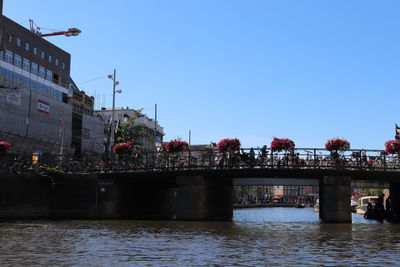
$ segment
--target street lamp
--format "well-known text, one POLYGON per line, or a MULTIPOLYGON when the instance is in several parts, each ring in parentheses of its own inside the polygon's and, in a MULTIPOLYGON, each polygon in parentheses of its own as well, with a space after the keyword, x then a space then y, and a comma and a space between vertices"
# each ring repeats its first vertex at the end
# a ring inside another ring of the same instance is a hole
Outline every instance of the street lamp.
POLYGON ((110 146, 110 156, 112 152, 112 144, 114 144, 114 136, 115 132, 114 125, 115 104, 115 94, 118 93, 122 93, 122 90, 116 90, 116 86, 119 85, 119 81, 116 81, 116 71, 114 68, 114 72, 113 75, 108 75, 108 78, 112 80, 113 82, 113 95, 112 112, 112 116, 110 126, 109 144, 110 146))

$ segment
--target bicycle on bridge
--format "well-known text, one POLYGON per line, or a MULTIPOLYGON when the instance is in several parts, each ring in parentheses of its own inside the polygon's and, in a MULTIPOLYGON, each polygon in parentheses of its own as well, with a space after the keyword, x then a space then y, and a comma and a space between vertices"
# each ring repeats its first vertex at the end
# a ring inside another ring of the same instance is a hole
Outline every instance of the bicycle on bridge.
POLYGON ((40 167, 32 165, 31 156, 27 155, 8 153, 0 156, 0 173, 26 173, 53 168, 66 173, 110 173, 172 171, 183 170, 222 169, 269 168, 315 169, 375 170, 390 171, 400 171, 400 158, 396 155, 389 155, 382 150, 353 149, 346 151, 327 151, 321 148, 296 148, 290 151, 273 151, 265 146, 260 148, 244 148, 236 151, 220 152, 214 147, 210 146, 202 149, 192 150, 188 149, 180 152, 156 151, 147 151, 137 150, 125 155, 119 155, 110 159, 106 159, 100 155, 86 155, 82 157, 65 156, 61 157, 42 157, 39 162, 40 167))

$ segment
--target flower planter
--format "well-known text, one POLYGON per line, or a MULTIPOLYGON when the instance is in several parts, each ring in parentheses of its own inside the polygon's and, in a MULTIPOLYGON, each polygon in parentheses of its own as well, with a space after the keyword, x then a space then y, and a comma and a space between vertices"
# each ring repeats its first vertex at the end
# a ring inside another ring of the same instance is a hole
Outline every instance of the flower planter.
POLYGON ((8 151, 11 147, 10 143, 6 141, 0 141, 0 153, 4 153, 8 151))
POLYGON ((119 143, 114 146, 113 148, 113 152, 117 155, 127 155, 133 152, 134 143, 130 141, 127 142, 123 143, 119 143))
POLYGON ((295 143, 290 139, 286 138, 277 138, 275 137, 271 143, 271 148, 272 152, 281 152, 282 150, 289 151, 293 151, 295 147, 295 143))
POLYGON ((399 154, 400 150, 400 140, 387 140, 389 141, 385 142, 385 153, 392 154, 399 154))
POLYGON ((235 138, 233 139, 229 138, 225 138, 225 139, 220 140, 217 145, 217 148, 220 153, 232 152, 236 152, 240 150, 240 148, 241 144, 239 139, 235 138))
POLYGON ((346 151, 350 149, 350 144, 346 139, 336 138, 332 138, 334 139, 330 139, 326 142, 325 147, 327 151, 337 152, 340 151, 346 151))
POLYGON ((184 141, 172 140, 171 141, 165 144, 164 149, 169 152, 173 153, 182 152, 186 150, 188 150, 188 146, 187 142, 184 141))

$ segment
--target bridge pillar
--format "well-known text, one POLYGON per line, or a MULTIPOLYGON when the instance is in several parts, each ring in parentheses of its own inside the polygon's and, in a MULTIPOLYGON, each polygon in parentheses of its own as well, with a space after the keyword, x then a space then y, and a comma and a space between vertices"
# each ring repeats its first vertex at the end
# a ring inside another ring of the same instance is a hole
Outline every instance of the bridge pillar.
POLYGON ((400 223, 400 183, 396 182, 398 183, 390 183, 390 199, 392 215, 392 222, 396 223, 400 223))
POLYGON ((351 177, 333 176, 325 176, 320 180, 319 201, 320 209, 319 213, 320 217, 323 222, 332 223, 351 223, 352 219, 351 216, 351 177))
POLYGON ((232 179, 219 179, 215 177, 191 176, 177 177, 177 187, 178 185, 176 204, 176 220, 231 220, 233 215, 232 190, 233 188, 232 183, 232 179))

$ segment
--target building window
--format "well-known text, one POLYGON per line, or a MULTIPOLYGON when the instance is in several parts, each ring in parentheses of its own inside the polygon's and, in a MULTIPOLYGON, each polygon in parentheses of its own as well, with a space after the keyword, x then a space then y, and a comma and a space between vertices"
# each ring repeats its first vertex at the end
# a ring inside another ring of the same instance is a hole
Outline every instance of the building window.
POLYGON ((62 69, 65 69, 65 64, 66 63, 62 62, 62 69))
POLYGON ((14 56, 14 65, 20 68, 22 68, 22 60, 21 56, 20 56, 16 54, 14 56))
POLYGON ((41 66, 39 66, 39 77, 45 78, 45 68, 41 66))
POLYGON ((24 58, 23 59, 23 69, 27 71, 30 71, 30 61, 28 59, 24 58))
POLYGON ((59 64, 59 62, 57 58, 55 60, 55 65, 58 66, 59 64))
POLYGON ((7 50, 6 49, 5 56, 5 61, 11 64, 12 64, 13 60, 13 53, 11 51, 7 50))
POLYGON ((47 69, 46 72, 46 80, 52 81, 52 77, 53 75, 52 71, 51 71, 47 69))
POLYGON ((0 50, 0 60, 4 60, 4 51, 0 50))
POLYGON ((31 67, 31 73, 36 74, 34 75, 38 75, 38 64, 32 62, 31 67))
POLYGON ((16 40, 16 42, 17 46, 21 46, 21 41, 18 37, 16 40))
POLYGON ((37 55, 37 48, 35 46, 33 49, 33 54, 36 55, 37 55))
POLYGON ((48 60, 51 64, 52 60, 52 56, 50 54, 48 57, 48 60))
POLYGON ((28 51, 30 50, 30 44, 29 43, 25 43, 25 50, 28 51))
POLYGON ((44 51, 41 51, 41 58, 44 59, 45 58, 45 54, 44 51))
POLYGON ((11 42, 12 42, 13 38, 14 37, 10 34, 8 34, 7 37, 8 41, 11 42))

